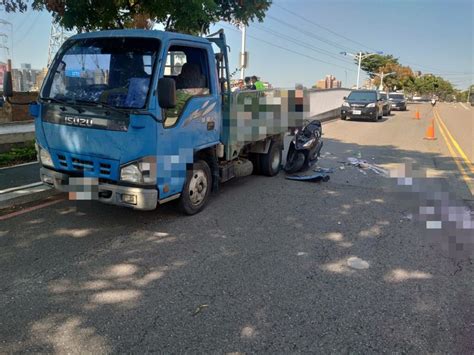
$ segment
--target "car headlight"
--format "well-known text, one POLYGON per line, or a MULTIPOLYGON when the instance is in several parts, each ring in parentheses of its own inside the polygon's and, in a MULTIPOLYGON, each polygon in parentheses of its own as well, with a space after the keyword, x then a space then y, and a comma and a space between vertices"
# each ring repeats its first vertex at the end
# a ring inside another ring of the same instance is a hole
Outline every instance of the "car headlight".
POLYGON ((303 144, 303 148, 307 148, 309 147, 315 142, 316 138, 314 137, 310 139, 305 143, 303 144))
POLYGON ((347 102, 343 102, 342 106, 345 107, 350 107, 350 104, 347 102))
POLYGON ((49 152, 43 148, 39 146, 38 145, 37 150, 39 150, 39 159, 42 165, 45 166, 54 167, 54 165, 53 161, 49 152))
POLYGON ((375 103, 370 103, 365 106, 368 108, 375 107, 375 103))
POLYGON ((129 164, 123 166, 120 171, 120 180, 135 183, 152 184, 156 183, 156 157, 146 157, 129 164))

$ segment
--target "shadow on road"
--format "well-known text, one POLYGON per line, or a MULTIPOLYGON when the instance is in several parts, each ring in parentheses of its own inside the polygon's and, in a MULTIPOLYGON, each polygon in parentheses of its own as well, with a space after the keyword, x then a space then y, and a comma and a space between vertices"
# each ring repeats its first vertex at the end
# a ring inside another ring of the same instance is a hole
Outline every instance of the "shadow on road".
POLYGON ((383 351, 412 352, 447 352, 466 353, 473 350, 473 316, 472 261, 454 259, 437 244, 426 238, 426 231, 409 216, 414 204, 389 191, 394 182, 369 172, 366 176, 353 167, 339 168, 341 160, 362 150, 367 157, 374 156, 377 164, 400 163, 400 156, 421 168, 430 166, 434 160, 447 165, 440 156, 400 150, 390 146, 361 146, 326 140, 327 152, 334 152, 321 160, 321 164, 337 168, 330 182, 318 184, 287 181, 283 175, 273 178, 253 176, 228 183, 201 214, 190 217, 181 216, 172 204, 151 212, 140 212, 94 203, 65 202, 8 220, 0 228, 0 348, 2 352, 67 352, 71 353, 146 352, 344 352, 379 353, 383 351))

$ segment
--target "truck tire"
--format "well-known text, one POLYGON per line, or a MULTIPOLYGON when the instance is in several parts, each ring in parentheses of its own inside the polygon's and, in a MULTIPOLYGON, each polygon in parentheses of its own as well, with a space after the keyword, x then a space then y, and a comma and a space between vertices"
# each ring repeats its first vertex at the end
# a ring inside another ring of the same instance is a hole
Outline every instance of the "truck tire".
POLYGON ((260 159, 260 171, 262 175, 269 176, 274 176, 278 174, 281 168, 282 156, 282 151, 281 146, 278 142, 272 141, 267 154, 261 154, 260 159))
POLYGON ((187 177, 180 199, 180 207, 183 212, 188 215, 196 214, 202 210, 208 202, 212 186, 212 180, 210 168, 206 162, 202 160, 199 160, 194 163, 192 169, 187 170, 187 177))
POLYGON ((252 174, 255 175, 261 174, 260 173, 260 155, 262 154, 256 153, 249 153, 248 157, 251 162, 252 162, 253 166, 252 174))

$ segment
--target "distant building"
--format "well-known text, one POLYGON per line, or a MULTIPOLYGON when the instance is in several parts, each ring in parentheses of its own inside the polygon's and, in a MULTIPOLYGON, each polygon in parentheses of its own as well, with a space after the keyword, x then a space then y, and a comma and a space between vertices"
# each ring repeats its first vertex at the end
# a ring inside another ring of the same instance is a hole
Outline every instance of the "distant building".
POLYGON ((315 87, 319 89, 325 89, 340 88, 342 87, 342 83, 339 79, 338 81, 335 76, 331 75, 326 75, 326 77, 325 78, 320 80, 316 83, 315 87))
POLYGON ((31 70, 31 64, 27 63, 22 63, 20 66, 21 70, 31 70))
POLYGON ((3 82, 4 74, 7 70, 7 64, 2 62, 0 62, 0 90, 3 90, 3 82))
POLYGON ((36 75, 35 85, 32 89, 32 91, 39 91, 41 88, 43 82, 47 74, 48 69, 46 68, 41 69, 43 70, 38 71, 38 72, 36 75))

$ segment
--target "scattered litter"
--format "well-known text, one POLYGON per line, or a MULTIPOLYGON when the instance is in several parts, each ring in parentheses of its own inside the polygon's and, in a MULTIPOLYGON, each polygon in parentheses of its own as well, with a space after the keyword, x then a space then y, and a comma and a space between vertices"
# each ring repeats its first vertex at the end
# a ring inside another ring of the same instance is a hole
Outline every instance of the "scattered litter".
POLYGON ((203 309, 208 308, 208 305, 206 304, 201 304, 203 305, 199 305, 196 309, 192 315, 195 316, 200 313, 203 309))
POLYGON ((299 252, 298 251, 297 256, 306 256, 309 254, 306 252, 299 252))
POLYGON ((336 223, 339 225, 341 225, 341 222, 339 221, 336 223))
POLYGON ((362 158, 362 155, 360 151, 357 153, 357 158, 360 158, 358 159, 362 158))
POLYGON ((327 168, 319 167, 315 167, 317 168, 313 169, 314 172, 323 173, 325 174, 332 173, 334 172, 332 168, 327 168))
POLYGON ((316 174, 308 175, 296 175, 286 176, 286 179, 300 181, 312 181, 310 182, 318 181, 322 181, 326 182, 330 180, 330 176, 325 174, 319 173, 314 173, 316 174))
POLYGON ((358 169, 360 173, 361 172, 363 175, 367 175, 367 173, 363 170, 360 168, 358 169))
POLYGON ((369 268, 369 263, 366 261, 357 257, 350 257, 349 259, 348 257, 347 263, 349 267, 360 270, 369 268))
POLYGON ((339 169, 341 170, 345 170, 345 167, 344 166, 340 166, 339 169))
POLYGON ((354 166, 359 168, 362 169, 368 169, 379 175, 383 176, 388 177, 389 175, 388 171, 373 164, 371 164, 364 160, 362 160, 355 158, 349 157, 348 159, 347 157, 348 163, 348 165, 354 166))

